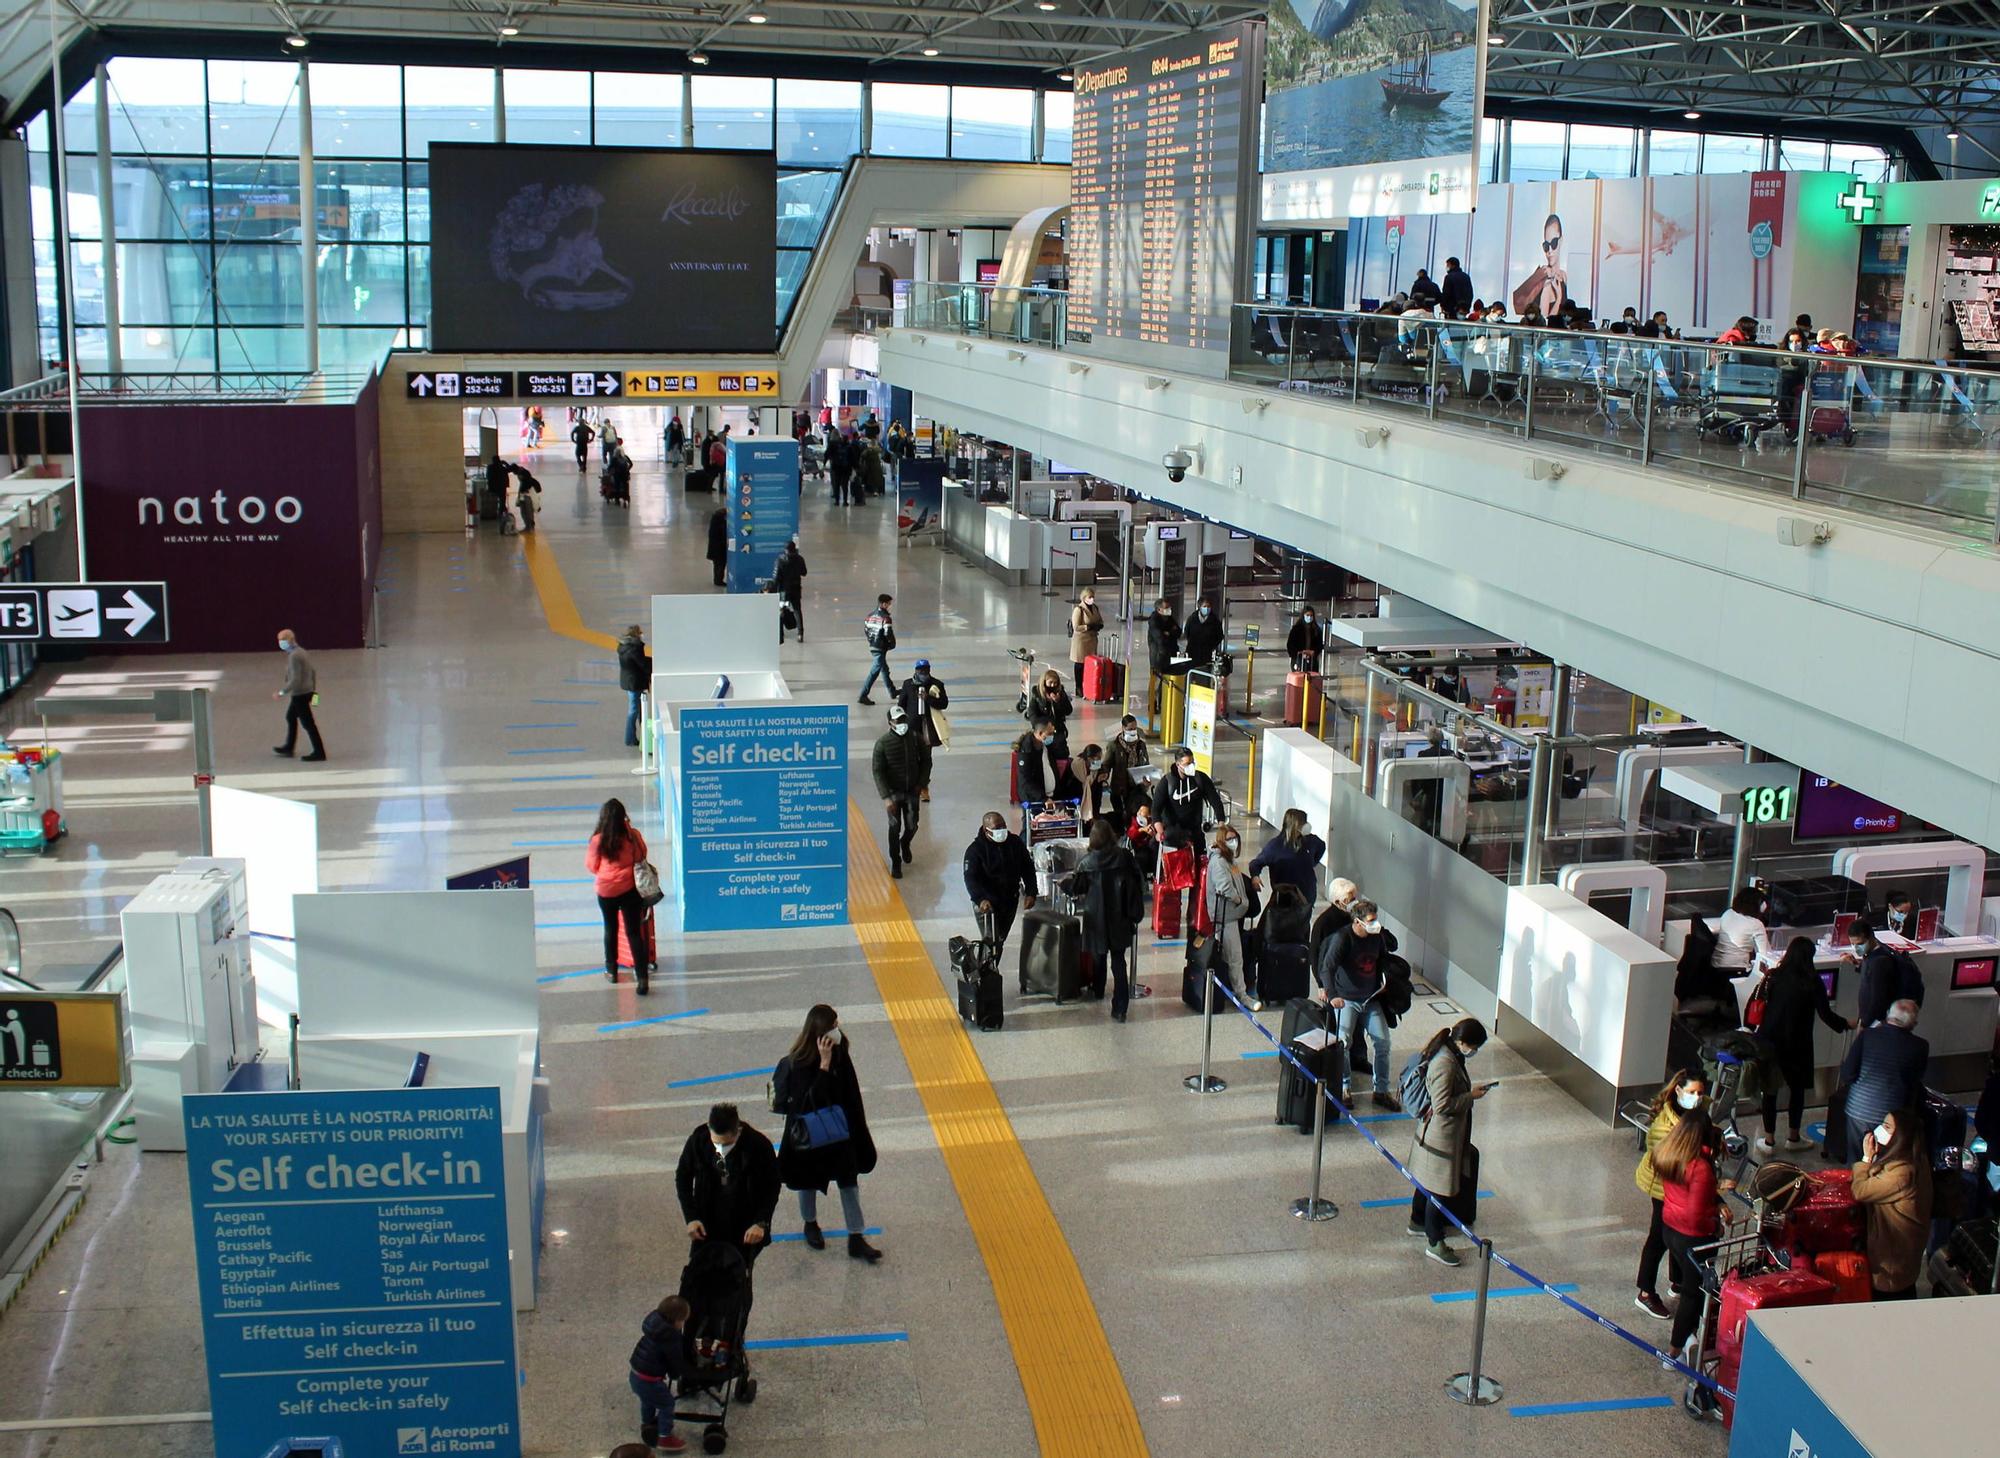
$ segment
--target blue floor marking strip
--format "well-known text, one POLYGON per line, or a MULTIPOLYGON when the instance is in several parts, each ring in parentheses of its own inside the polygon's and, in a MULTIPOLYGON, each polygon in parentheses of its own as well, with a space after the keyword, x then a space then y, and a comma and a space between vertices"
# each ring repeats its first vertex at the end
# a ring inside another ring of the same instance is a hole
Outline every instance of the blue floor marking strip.
POLYGON ((554 922, 535 922, 535 930, 573 929, 582 928, 600 928, 602 924, 601 919, 554 922))
POLYGON ((585 781, 600 777, 591 774, 583 773, 571 774, 523 775, 509 776, 510 782, 522 783, 533 782, 585 781))
POLYGON ((744 1344, 745 1350, 770 1350, 880 1344, 906 1342, 910 1339, 906 1331, 887 1332, 808 1337, 746 1340, 744 1344))
MULTIPOLYGON (((1375 1209, 1405 1206, 1410 1205, 1410 1197, 1399 1197, 1365 1200, 1359 1202, 1359 1209, 1375 1209)), ((1491 1190, 1479 1190, 1475 1198, 1482 1199, 1494 1198, 1495 1192, 1491 1190)))
MULTIPOLYGON (((804 1239, 803 1231, 774 1234, 770 1237, 772 1243, 802 1243, 804 1239)), ((837 1229, 833 1228, 824 1228, 823 1235, 830 1240, 844 1238, 850 1233, 845 1227, 837 1229)), ((878 1237, 883 1233, 880 1227, 866 1227, 860 1234, 878 1237)))
MULTIPOLYGON (((1494 1299, 1545 1294, 1543 1287, 1536 1286, 1489 1288, 1489 1298, 1494 1299)), ((1477 1293, 1473 1291, 1455 1291, 1434 1293, 1431 1297, 1434 1303, 1442 1304, 1475 1301, 1477 1293)), ((1566 1294, 1575 1294, 1580 1288, 1574 1283, 1553 1284, 1549 1289, 1566 1294)))
POLYGON ((594 884, 594 877, 586 876, 582 877, 552 878, 536 878, 531 889, 554 886, 594 884))
POLYGON ((1159 947, 1172 947, 1185 945, 1185 939, 1157 939, 1152 945, 1159 947))
POLYGON ((585 846, 589 843, 588 838, 567 838, 551 840, 517 840, 510 842, 513 848, 540 848, 585 846))
POLYGON ((568 805, 538 806, 520 806, 510 807, 510 813, 540 814, 566 812, 570 813, 596 811, 599 806, 588 804, 570 804, 568 805))
POLYGON ((1370 1124, 1384 1122, 1410 1120, 1413 1116, 1406 1113, 1395 1113, 1386 1112, 1366 1115, 1358 1115, 1354 1116, 1354 1122, 1370 1124))
POLYGON ((580 727, 578 722, 566 722, 526 723, 506 724, 501 726, 503 730, 512 731, 525 731, 559 729, 576 729, 580 727))
POLYGON ((596 1029, 600 1033, 605 1033, 707 1015, 709 1010, 705 1008, 691 1010, 601 1025, 596 1029))
POLYGON ((678 1089, 736 1080, 756 1076, 769 1076, 773 1070, 769 1067, 761 1066, 754 1068, 726 1073, 669 1081, 665 1086, 669 1089, 678 1089))
POLYGON ((558 746, 554 747, 525 747, 511 748, 504 751, 510 755, 575 754, 584 752, 584 746, 558 746))
POLYGON ((544 984, 592 976, 601 976, 603 970, 600 966, 576 971, 548 974, 537 977, 537 983, 544 984))
POLYGON ((1274 1049, 1242 1051, 1237 1056, 1243 1060, 1276 1059, 1279 1055, 1278 1050, 1274 1049))
POLYGON ((1677 1399, 1669 1396, 1650 1396, 1635 1398, 1514 1406, 1509 1408, 1509 1415, 1515 1417, 1535 1417, 1571 1414, 1669 1408, 1677 1406, 1677 1399))

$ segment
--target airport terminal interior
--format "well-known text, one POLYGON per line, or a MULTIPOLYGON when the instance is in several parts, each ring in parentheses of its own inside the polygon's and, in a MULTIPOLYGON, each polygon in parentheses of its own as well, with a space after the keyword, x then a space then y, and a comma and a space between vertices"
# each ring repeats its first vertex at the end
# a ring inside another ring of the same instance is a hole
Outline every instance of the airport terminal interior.
POLYGON ((0 1458, 644 1458, 652 1453, 1431 1454, 1629 1458, 2000 1458, 1990 1395, 2000 1339, 2000 664, 2000 12, 1979 3, 1537 5, 1528 0, 802 2, 152 0, 121 6, 18 3, 0 23, 0 1247, 0 1458))

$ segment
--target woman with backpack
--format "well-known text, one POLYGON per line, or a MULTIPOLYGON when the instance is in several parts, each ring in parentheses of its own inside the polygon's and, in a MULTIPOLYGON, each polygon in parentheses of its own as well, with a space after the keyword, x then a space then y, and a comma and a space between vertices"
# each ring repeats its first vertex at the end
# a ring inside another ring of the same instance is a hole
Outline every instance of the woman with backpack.
POLYGON ((648 994, 650 965, 646 932, 646 904, 636 887, 637 868, 648 859, 646 842, 630 821, 623 802, 614 796, 603 803, 585 854, 585 869, 591 873, 604 927, 605 977, 611 984, 618 982, 618 932, 621 919, 633 962, 638 994, 648 994))
POLYGON ((826 1004, 812 1006, 796 1039, 774 1070, 771 1089, 771 1109, 787 1116, 778 1158, 782 1183, 797 1194, 806 1245, 820 1251, 827 1244, 817 1219, 819 1195, 831 1184, 838 1186, 847 1232, 849 1257, 874 1264, 883 1254, 865 1239, 866 1222, 858 1196, 858 1179, 875 1169, 877 1158, 850 1049, 836 1011, 826 1004))
POLYGON ((1091 823, 1087 852, 1073 876, 1081 885, 1081 949, 1097 959, 1100 969, 1108 962, 1112 984, 1110 1013, 1114 1022, 1125 1023, 1130 1001, 1130 958, 1139 926, 1147 914, 1144 881, 1132 852, 1124 846, 1116 821, 1102 816, 1091 823))
POLYGON ((1496 1085, 1471 1083, 1465 1064, 1487 1041, 1487 1030, 1478 1019, 1468 1017, 1438 1032, 1406 1064, 1403 1073, 1405 1109, 1419 1122, 1408 1164, 1410 1174, 1420 1185, 1412 1204, 1407 1233, 1425 1237, 1428 1257, 1446 1266, 1459 1266, 1462 1260, 1446 1239, 1449 1227, 1442 1207, 1446 1202, 1469 1213, 1459 1216, 1469 1224, 1478 1175, 1478 1153, 1471 1140, 1473 1105, 1496 1085))

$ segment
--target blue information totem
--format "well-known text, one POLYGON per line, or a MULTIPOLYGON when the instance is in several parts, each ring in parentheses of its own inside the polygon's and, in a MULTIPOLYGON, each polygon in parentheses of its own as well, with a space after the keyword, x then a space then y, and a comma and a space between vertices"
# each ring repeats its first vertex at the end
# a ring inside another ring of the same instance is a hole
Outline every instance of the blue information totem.
POLYGON ((448 1454, 519 1458, 521 1446, 499 1090, 421 1089, 192 1095, 183 1100, 197 1265, 217 1458, 360 1458, 448 1454))
POLYGON ((677 844, 685 931, 763 929, 847 922, 847 802, 848 712, 846 707, 773 704, 681 709, 677 844))
POLYGON ((727 582, 729 592, 753 592, 772 575, 779 554, 800 528, 800 468, 797 442, 770 437, 731 438, 727 448, 725 496, 731 527, 727 582))

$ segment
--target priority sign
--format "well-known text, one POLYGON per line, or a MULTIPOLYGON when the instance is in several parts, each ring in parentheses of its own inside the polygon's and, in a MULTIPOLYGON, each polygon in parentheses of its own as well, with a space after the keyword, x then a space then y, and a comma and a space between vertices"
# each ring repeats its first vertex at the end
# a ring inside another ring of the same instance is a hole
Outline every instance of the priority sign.
POLYGON ((0 588, 0 640, 87 643, 110 645, 168 642, 166 585, 155 583, 32 584, 0 588))

